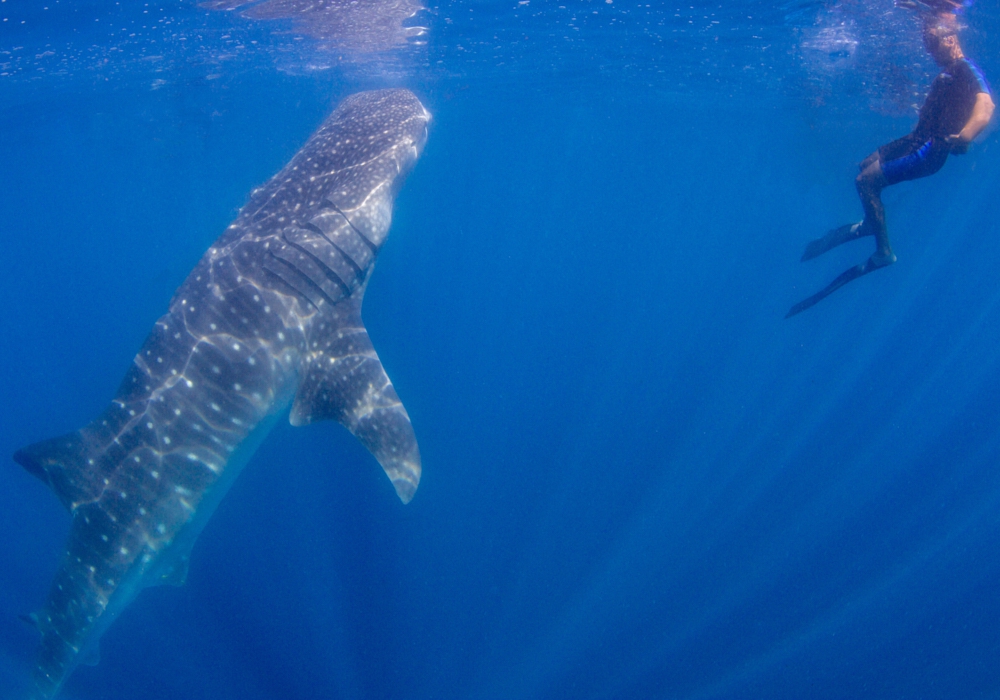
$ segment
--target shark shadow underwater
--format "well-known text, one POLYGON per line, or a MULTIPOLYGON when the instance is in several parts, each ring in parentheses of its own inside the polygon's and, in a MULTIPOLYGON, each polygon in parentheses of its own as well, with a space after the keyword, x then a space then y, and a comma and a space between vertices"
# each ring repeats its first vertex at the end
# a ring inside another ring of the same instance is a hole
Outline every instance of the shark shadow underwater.
POLYGON ((41 633, 32 691, 34 698, 54 698, 80 660, 95 653, 100 635, 145 586, 184 582, 190 550, 215 507, 277 418, 291 404, 289 419, 294 426, 333 418, 349 429, 380 463, 404 503, 412 498, 421 476, 420 456, 410 420, 375 352, 360 316, 363 296, 379 251, 387 238, 394 198, 425 144, 430 114, 407 89, 357 93, 344 100, 279 174, 254 192, 235 220, 207 252, 181 286, 134 359, 113 401, 103 414, 81 430, 21 449, 13 459, 50 486, 73 516, 67 545, 45 606, 31 618, 41 633))

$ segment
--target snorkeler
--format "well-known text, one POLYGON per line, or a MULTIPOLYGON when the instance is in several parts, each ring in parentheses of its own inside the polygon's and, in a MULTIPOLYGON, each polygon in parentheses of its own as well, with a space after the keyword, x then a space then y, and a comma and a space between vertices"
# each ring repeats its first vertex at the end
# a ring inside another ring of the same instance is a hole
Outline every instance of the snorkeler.
POLYGON ((917 125, 910 134, 881 147, 860 163, 856 186, 864 211, 864 221, 842 226, 809 243, 801 259, 805 261, 816 257, 841 244, 867 236, 874 236, 876 249, 868 260, 845 271, 825 288, 793 306, 785 316, 790 317, 812 306, 844 285, 874 270, 894 263, 896 259, 889 242, 880 193, 885 187, 934 174, 943 166, 949 154, 965 154, 972 140, 982 132, 992 117, 994 105, 988 86, 979 69, 965 57, 958 39, 959 21, 954 11, 959 5, 948 0, 938 0, 932 5, 924 23, 923 39, 926 49, 943 71, 933 81, 929 94, 920 110, 917 125))

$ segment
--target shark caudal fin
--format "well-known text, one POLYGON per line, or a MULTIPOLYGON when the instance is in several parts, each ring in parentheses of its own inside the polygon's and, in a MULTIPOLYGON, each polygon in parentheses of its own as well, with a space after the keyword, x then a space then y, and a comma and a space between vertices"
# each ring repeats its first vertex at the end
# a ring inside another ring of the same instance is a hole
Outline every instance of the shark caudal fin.
POLYGON ((418 486, 421 472, 421 461, 415 435, 408 415, 383 368, 360 318, 360 303, 345 304, 333 323, 323 324, 309 342, 310 351, 305 371, 290 414, 290 422, 297 426, 328 419, 336 420, 347 428, 376 458, 393 484, 400 499, 405 503, 411 500, 418 486))
POLYGON ((50 486, 65 507, 72 512, 81 503, 95 500, 101 491, 99 481, 102 477, 99 469, 94 467, 97 461, 91 446, 79 430, 65 435, 33 444, 15 452, 13 459, 32 474, 50 486))

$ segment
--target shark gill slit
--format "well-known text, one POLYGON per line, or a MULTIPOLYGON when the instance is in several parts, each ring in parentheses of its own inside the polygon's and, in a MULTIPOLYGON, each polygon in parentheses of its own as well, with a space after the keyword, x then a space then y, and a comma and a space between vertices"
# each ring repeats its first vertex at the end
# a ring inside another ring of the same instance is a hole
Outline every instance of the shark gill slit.
MULTIPOLYGON (((351 289, 337 273, 318 257, 312 253, 304 246, 286 239, 287 244, 295 248, 314 261, 317 266, 326 276, 330 281, 339 286, 345 298, 349 297, 351 293, 351 289)), ((331 304, 335 303, 324 292, 324 295, 331 304)), ((315 286, 319 287, 313 282, 315 286)))
POLYGON ((327 208, 331 208, 343 217, 348 224, 368 247, 372 250, 373 255, 377 255, 379 248, 370 240, 357 228, 346 214, 335 204, 327 198, 323 200, 322 204, 327 208))
POLYGON ((365 274, 363 269, 357 264, 351 256, 331 239, 330 237, 317 226, 311 222, 307 222, 300 227, 308 230, 320 236, 330 244, 342 257, 345 261, 354 271, 359 282, 360 283, 364 281, 365 274))

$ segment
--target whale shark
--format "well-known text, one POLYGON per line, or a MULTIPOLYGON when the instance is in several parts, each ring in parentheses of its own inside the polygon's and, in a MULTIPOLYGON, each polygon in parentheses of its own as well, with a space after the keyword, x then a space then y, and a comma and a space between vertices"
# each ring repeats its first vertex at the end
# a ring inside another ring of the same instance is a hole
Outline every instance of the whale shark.
POLYGON ((345 98, 285 167, 249 197, 249 201, 186 278, 134 358, 113 400, 100 417, 76 432, 28 446, 14 454, 15 461, 51 487, 72 516, 68 540, 44 607, 29 617, 41 634, 30 697, 44 699, 56 696, 77 664, 95 656, 100 636, 145 586, 183 583, 192 546, 217 504, 277 419, 285 415, 296 426, 331 419, 343 424, 376 458, 404 503, 411 500, 420 480, 421 460, 410 418, 382 366, 361 319, 362 300, 379 251, 386 241, 396 194, 416 162, 426 140, 430 114, 410 90, 394 89, 358 93, 345 98))

